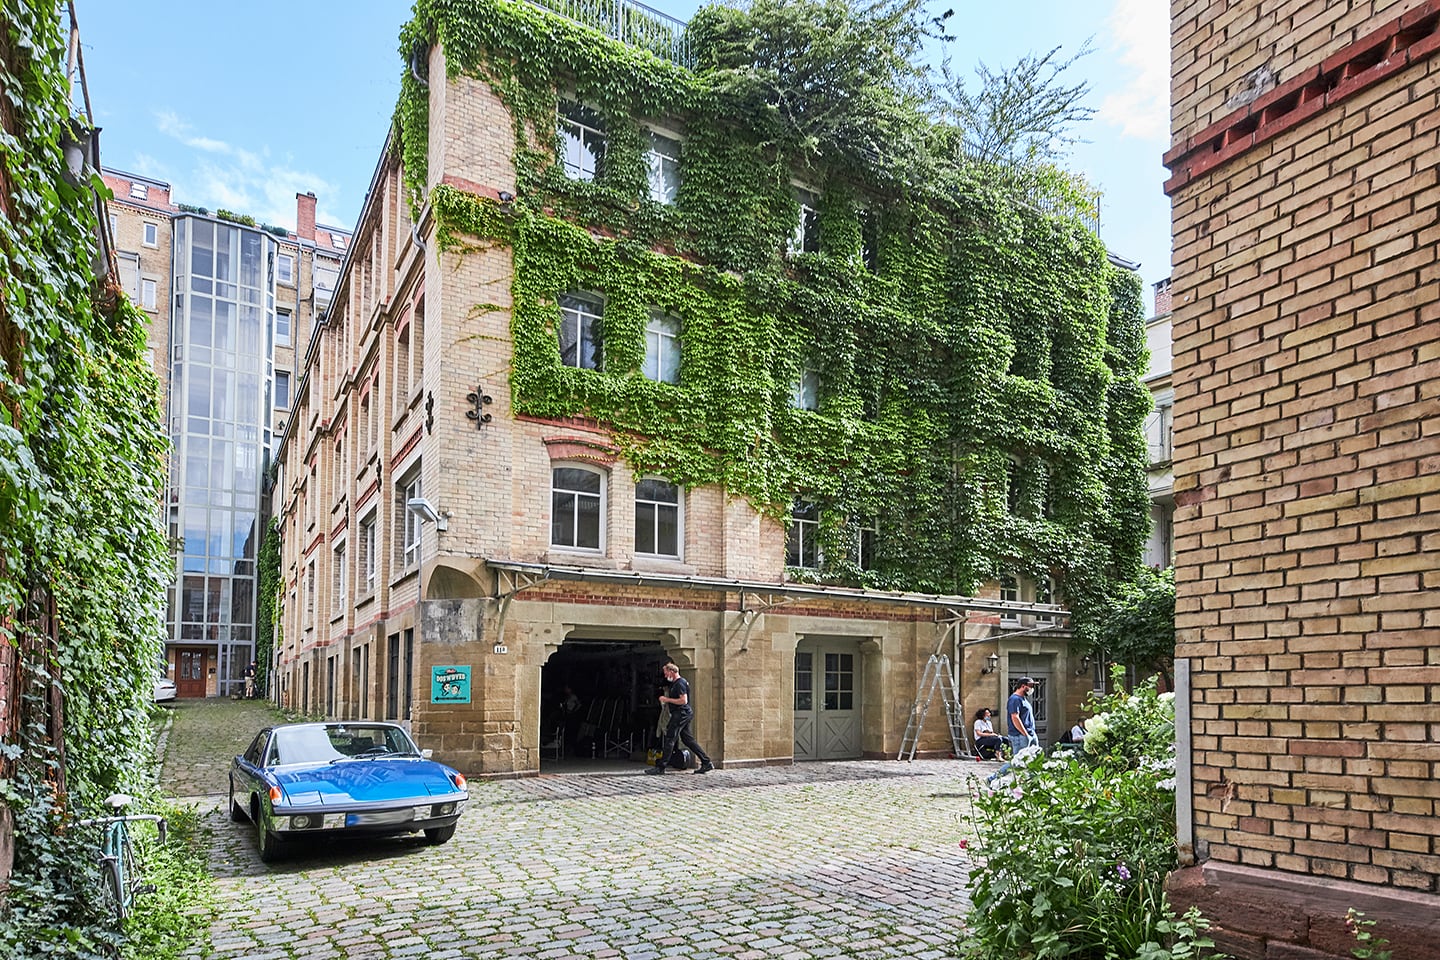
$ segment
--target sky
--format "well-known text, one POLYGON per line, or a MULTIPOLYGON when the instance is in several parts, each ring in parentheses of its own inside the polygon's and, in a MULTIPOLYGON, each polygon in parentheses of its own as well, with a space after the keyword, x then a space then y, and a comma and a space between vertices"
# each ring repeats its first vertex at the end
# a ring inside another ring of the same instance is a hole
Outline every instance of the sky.
MULTIPOLYGON (((89 91, 101 135, 103 165, 171 183, 173 201, 249 214, 264 223, 295 228, 295 193, 313 191, 318 197, 318 223, 350 228, 357 218, 385 140, 399 88, 398 33, 411 8, 401 0, 249 0, 234 4, 197 3, 193 0, 75 0, 89 91)), ((934 0, 933 12, 954 9, 946 52, 953 73, 970 79, 981 62, 994 71, 1059 47, 1062 60, 1091 47, 1062 77, 1069 84, 1086 81, 1094 117, 1074 131, 1082 139, 1062 162, 1102 190, 1100 235, 1112 253, 1139 264, 1149 311, 1151 286, 1170 274, 1170 226, 1161 155, 1168 147, 1168 5, 1160 0, 1029 0, 1021 10, 993 0, 934 0)), ((695 12, 698 0, 651 0, 651 6, 683 20, 695 12)))

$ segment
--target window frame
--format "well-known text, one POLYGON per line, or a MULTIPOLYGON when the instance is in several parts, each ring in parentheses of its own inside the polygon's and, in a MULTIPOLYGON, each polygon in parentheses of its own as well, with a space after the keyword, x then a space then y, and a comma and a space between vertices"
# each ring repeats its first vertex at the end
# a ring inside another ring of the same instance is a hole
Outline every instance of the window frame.
POLYGON ((575 369, 587 369, 599 372, 604 370, 604 345, 603 320, 605 301, 601 295, 588 291, 571 291, 560 295, 557 299, 560 313, 560 323, 557 329, 557 344, 561 365, 575 369), (573 321, 575 325, 574 363, 566 362, 566 329, 573 321), (588 342, 590 349, 590 358, 593 365, 585 363, 584 348, 588 342))
POLYGON ((786 526, 785 566, 796 569, 819 570, 823 567, 823 554, 819 545, 820 507, 814 502, 796 499, 792 505, 786 526), (813 555, 813 563, 806 563, 807 542, 813 555), (796 558, 796 562, 791 562, 792 556, 796 558), (807 528, 811 530, 810 534, 805 533, 807 528))
POLYGON ((345 612, 348 601, 348 538, 343 536, 336 540, 332 547, 333 578, 332 583, 332 616, 339 616, 345 612))
POLYGON ((683 560, 685 546, 684 513, 685 492, 682 486, 657 475, 647 475, 637 478, 635 486, 635 537, 634 548, 637 556, 659 559, 683 560), (674 525, 676 541, 674 553, 660 552, 660 528, 661 512, 666 509, 673 509, 675 514, 674 525), (652 543, 656 549, 652 552, 640 549, 641 516, 640 511, 641 503, 653 506, 651 529, 652 543), (674 502, 641 498, 641 485, 648 482, 666 484, 674 489, 676 498, 674 502))
POLYGON ((142 224, 142 245, 149 247, 158 247, 158 224, 151 221, 144 221, 142 224))
POLYGON ((274 371, 273 409, 282 410, 289 410, 291 401, 290 390, 290 383, 291 375, 289 371, 274 371), (279 384, 283 381, 285 385, 285 403, 280 403, 280 391, 279 384))
POLYGON ((683 361, 682 333, 684 325, 679 318, 658 308, 652 308, 649 313, 645 329, 646 347, 645 357, 642 366, 642 375, 653 382, 679 385, 681 378, 681 365, 683 361), (666 340, 672 342, 668 349, 673 351, 674 356, 672 377, 664 376, 666 368, 664 362, 667 350, 666 340), (668 326, 669 330, 660 329, 661 325, 668 326))
POLYGON ((609 476, 607 471, 589 464, 566 461, 558 461, 551 464, 550 507, 548 514, 550 521, 549 549, 593 555, 603 555, 607 548, 607 529, 609 476), (596 544, 591 546, 580 543, 580 516, 579 501, 581 497, 594 498, 596 502, 597 518, 596 544), (558 511, 557 494, 570 496, 574 500, 569 525, 572 543, 557 542, 555 536, 558 511), (576 488, 557 487, 559 471, 571 471, 595 475, 600 480, 598 493, 576 488))
POLYGON ((290 309, 277 307, 275 311, 274 330, 275 342, 276 346, 287 346, 291 345, 294 315, 290 309), (283 334, 280 319, 283 315, 286 319, 283 328, 283 334))
POLYGON ((423 537, 423 519, 410 511, 407 506, 410 499, 423 497, 423 487, 420 469, 418 463, 404 474, 396 487, 400 494, 397 505, 402 533, 399 544, 402 571, 408 572, 414 565, 417 569, 423 537))
POLYGON ((158 310, 158 281, 154 278, 148 278, 142 277, 140 280, 142 309, 152 312, 158 310))
POLYGON ((148 196, 149 190, 148 185, 131 180, 128 193, 131 199, 142 201, 148 201, 148 196))
POLYGON ((786 253, 791 256, 808 253, 818 253, 820 248, 820 198, 818 192, 800 184, 792 184, 793 195, 798 207, 796 224, 787 242, 786 253))
POLYGON ((649 144, 646 154, 648 196, 651 201, 666 206, 672 205, 677 201, 683 178, 681 162, 683 141, 681 137, 663 129, 651 126, 647 128, 649 144), (667 171, 673 171, 673 188, 667 184, 665 177, 667 171), (673 152, 665 152, 666 145, 673 145, 673 152))
POLYGON ((820 389, 820 372, 817 366, 809 362, 801 365, 799 376, 792 386, 791 395, 791 405, 793 409, 815 412, 819 411, 820 389))
POLYGON ((368 596, 374 593, 378 575, 378 509, 372 508, 361 520, 359 526, 360 548, 362 552, 361 564, 364 586, 363 596, 368 596))
POLYGON ((595 182, 603 176, 605 157, 608 151, 608 134, 603 125, 603 115, 598 111, 576 100, 559 98, 556 107, 556 128, 558 140, 557 163, 567 179, 583 182, 595 182), (571 145, 576 147, 577 162, 571 162, 571 145), (592 159, 588 170, 584 162, 587 155, 592 159))
POLYGON ((276 254, 276 265, 275 269, 276 283, 294 287, 296 282, 295 277, 296 257, 292 254, 280 252, 276 254))

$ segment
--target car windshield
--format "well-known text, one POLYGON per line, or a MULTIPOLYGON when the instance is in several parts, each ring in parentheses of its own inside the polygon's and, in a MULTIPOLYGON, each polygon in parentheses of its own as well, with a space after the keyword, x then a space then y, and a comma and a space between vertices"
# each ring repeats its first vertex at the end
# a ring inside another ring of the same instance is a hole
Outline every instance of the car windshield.
POLYGON ((272 763, 283 765, 305 763, 328 763, 349 758, 372 758, 390 756, 416 756, 419 752, 402 729, 393 726, 357 724, 328 724, 321 726, 306 726, 277 729, 271 749, 272 763))

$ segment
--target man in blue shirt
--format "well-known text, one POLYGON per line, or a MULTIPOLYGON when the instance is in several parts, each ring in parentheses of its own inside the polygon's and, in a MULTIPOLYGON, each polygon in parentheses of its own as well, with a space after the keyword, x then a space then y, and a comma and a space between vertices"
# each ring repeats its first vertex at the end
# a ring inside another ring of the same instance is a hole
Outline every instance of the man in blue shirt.
POLYGON ((1012 749, 1012 757, 1028 746, 1038 746, 1038 739, 1035 732, 1033 711, 1027 697, 1036 684, 1031 677, 1021 677, 1007 702, 1007 729, 1012 749))
POLYGON ((665 774, 671 756, 678 748, 681 741, 701 762, 701 766, 693 772, 699 774, 707 773, 714 769, 713 763, 694 738, 689 729, 693 718, 693 710, 689 701, 689 683, 679 675, 679 667, 674 662, 667 662, 662 669, 668 686, 665 694, 658 696, 659 703, 669 705, 669 716, 663 752, 656 766, 644 772, 652 774, 665 774))

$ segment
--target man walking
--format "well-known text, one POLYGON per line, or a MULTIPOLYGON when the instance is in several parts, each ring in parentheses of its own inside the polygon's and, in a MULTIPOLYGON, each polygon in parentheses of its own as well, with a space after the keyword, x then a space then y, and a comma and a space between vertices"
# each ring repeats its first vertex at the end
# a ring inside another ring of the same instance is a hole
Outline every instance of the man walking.
POLYGON ((701 761, 701 766, 693 772, 700 775, 714 770, 713 763, 694 738, 689 729, 693 718, 693 711, 689 699, 689 683, 680 675, 678 666, 673 662, 667 662, 662 669, 668 686, 666 693, 657 697, 660 703, 669 706, 669 721, 666 730, 664 749, 656 767, 644 771, 649 774, 665 775, 670 758, 681 742, 701 761))
POLYGON ((1012 756, 1018 755, 1020 751, 1029 746, 1038 746, 1038 739, 1035 732, 1033 710, 1027 697, 1036 684, 1031 677, 1021 677, 1007 702, 1007 730, 1012 749, 1012 756))

